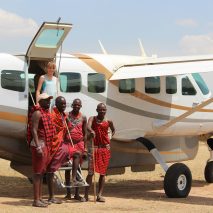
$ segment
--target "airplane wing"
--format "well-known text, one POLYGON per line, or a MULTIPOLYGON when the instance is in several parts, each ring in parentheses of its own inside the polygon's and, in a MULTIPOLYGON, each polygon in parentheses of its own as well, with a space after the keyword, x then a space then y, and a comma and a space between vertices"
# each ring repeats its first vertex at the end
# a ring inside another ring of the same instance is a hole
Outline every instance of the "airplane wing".
POLYGON ((145 62, 138 64, 125 65, 117 69, 110 79, 111 80, 129 79, 136 78, 152 77, 159 76, 177 75, 184 74, 194 73, 209 72, 213 71, 213 56, 205 58, 198 59, 178 60, 176 57, 176 60, 165 60, 164 62, 163 58, 156 60, 153 62, 145 62))

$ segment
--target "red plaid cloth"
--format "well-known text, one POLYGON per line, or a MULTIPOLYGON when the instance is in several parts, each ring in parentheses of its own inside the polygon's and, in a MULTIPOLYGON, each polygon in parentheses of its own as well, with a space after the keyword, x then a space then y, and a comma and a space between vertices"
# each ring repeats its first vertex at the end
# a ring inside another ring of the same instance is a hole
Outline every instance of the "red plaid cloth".
POLYGON ((95 158, 95 171, 100 174, 102 175, 106 175, 107 169, 109 164, 110 156, 110 150, 109 150, 106 148, 95 148, 95 154, 94 152, 95 158))
POLYGON ((56 134, 55 134, 51 144, 50 145, 50 156, 52 157, 56 152, 61 145, 62 141, 63 142, 66 131, 66 127, 65 123, 66 121, 66 117, 65 113, 63 113, 61 114, 55 106, 51 115, 52 116, 52 120, 56 130, 56 134))
POLYGON ((28 117, 27 135, 27 141, 30 146, 30 144, 33 138, 32 131, 31 133, 32 127, 32 115, 35 111, 39 110, 41 113, 41 117, 43 124, 45 132, 45 141, 48 148, 48 150, 52 142, 53 138, 55 134, 55 128, 53 124, 49 110, 45 110, 39 106, 38 105, 34 105, 36 106, 32 107, 28 117))
POLYGON ((94 144, 96 146, 106 145, 110 143, 110 140, 108 134, 109 124, 108 120, 103 120, 102 122, 98 122, 96 116, 93 117, 92 125, 92 129, 93 129, 95 133, 94 144))
MULTIPOLYGON (((95 164, 95 172, 99 173, 102 175, 106 175, 107 169, 109 164, 110 156, 110 151, 106 146, 110 144, 110 140, 108 135, 109 123, 107 120, 101 121, 103 122, 98 122, 96 117, 93 117, 92 125, 92 129, 95 131, 94 146, 97 147, 94 151, 95 164)), ((90 172, 92 166, 94 169, 93 161, 92 159, 92 163, 90 163, 90 172)))
POLYGON ((81 112, 79 112, 79 114, 75 117, 70 111, 67 118, 68 118, 68 125, 69 133, 67 132, 65 136, 65 140, 66 142, 70 142, 70 141, 69 132, 70 134, 70 135, 74 144, 75 144, 79 142, 83 141, 84 136, 83 133, 83 116, 81 112))

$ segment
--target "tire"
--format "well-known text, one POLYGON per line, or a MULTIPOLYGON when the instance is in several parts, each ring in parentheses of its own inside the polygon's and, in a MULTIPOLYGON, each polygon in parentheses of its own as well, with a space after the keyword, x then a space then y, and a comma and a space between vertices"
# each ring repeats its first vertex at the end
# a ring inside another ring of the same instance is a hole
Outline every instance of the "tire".
POLYGON ((164 188, 166 195, 170 198, 183 198, 187 197, 191 189, 192 180, 192 176, 190 171, 188 167, 184 164, 180 163, 176 163, 169 167, 169 168, 166 173, 164 180, 164 188))
POLYGON ((207 162, 204 172, 204 174, 206 182, 211 183, 213 183, 213 161, 209 161, 211 162, 207 162))

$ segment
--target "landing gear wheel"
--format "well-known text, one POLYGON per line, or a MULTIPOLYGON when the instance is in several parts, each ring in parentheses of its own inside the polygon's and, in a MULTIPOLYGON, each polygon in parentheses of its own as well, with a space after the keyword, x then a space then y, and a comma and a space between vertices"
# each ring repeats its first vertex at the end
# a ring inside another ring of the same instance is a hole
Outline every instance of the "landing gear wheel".
POLYGON ((207 162, 204 172, 204 174, 206 182, 211 183, 213 183, 213 161, 209 161, 211 162, 207 162))
POLYGON ((183 198, 187 197, 191 189, 192 180, 192 176, 190 171, 188 167, 184 164, 180 163, 176 163, 169 167, 169 168, 166 173, 164 180, 164 188, 166 195, 170 198, 183 198))

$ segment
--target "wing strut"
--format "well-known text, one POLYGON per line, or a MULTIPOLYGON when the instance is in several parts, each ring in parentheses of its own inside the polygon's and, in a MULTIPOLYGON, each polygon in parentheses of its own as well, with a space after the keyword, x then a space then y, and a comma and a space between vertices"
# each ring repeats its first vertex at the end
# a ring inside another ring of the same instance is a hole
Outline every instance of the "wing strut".
POLYGON ((213 98, 211 98, 207 100, 196 106, 179 116, 173 119, 159 127, 155 130, 155 134, 156 134, 160 132, 164 131, 168 128, 175 124, 175 123, 179 122, 183 119, 187 117, 197 111, 208 105, 213 102, 213 98))

